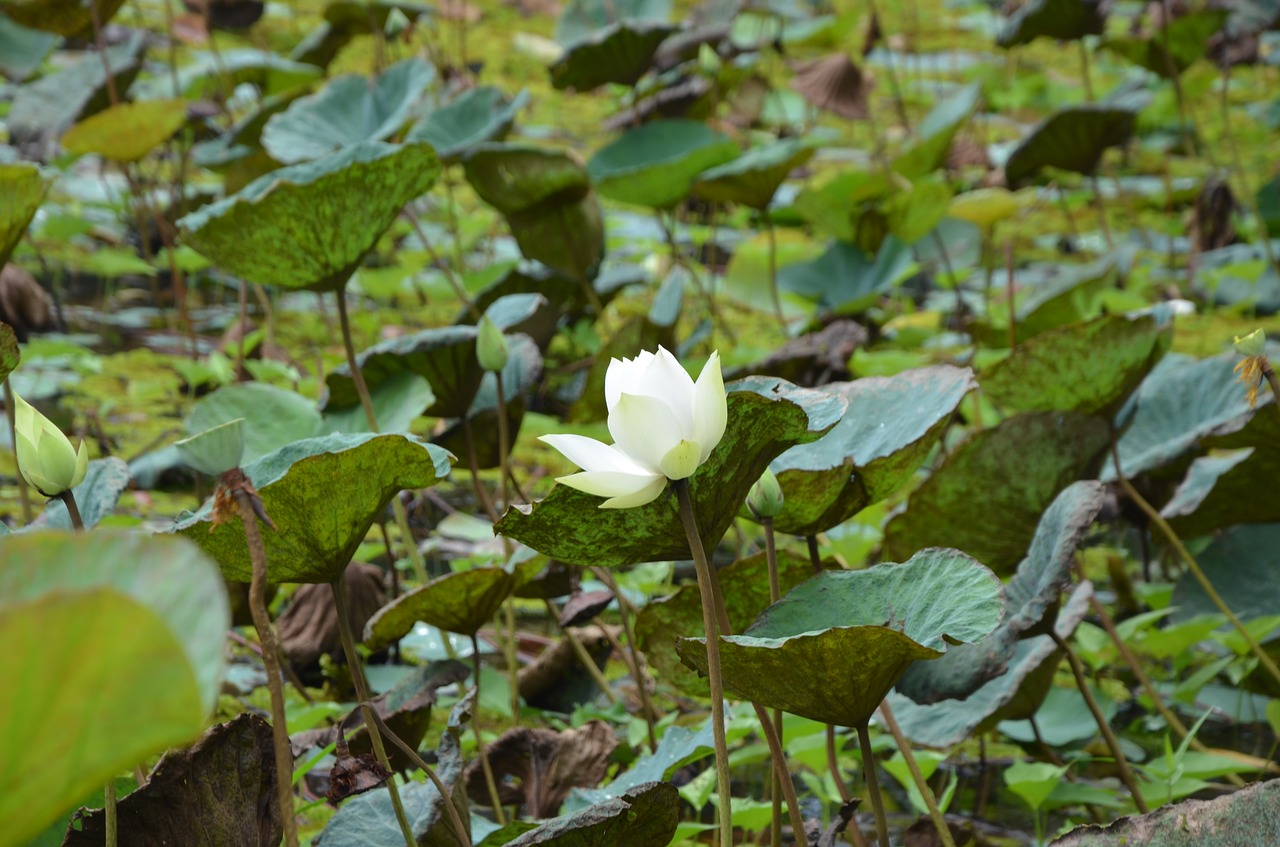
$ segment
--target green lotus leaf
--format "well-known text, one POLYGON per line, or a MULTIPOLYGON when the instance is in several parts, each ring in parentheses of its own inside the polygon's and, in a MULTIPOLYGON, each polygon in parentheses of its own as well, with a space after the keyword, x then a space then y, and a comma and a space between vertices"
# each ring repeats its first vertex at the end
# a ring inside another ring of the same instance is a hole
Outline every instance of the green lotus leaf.
MULTIPOLYGON (((1196 557, 1205 575, 1226 604, 1242 620, 1247 621, 1255 618, 1277 614, 1280 597, 1280 582, 1276 578, 1275 560, 1271 553, 1280 537, 1280 524, 1255 524, 1235 527, 1216 537, 1208 547, 1196 557)), ((1173 597, 1175 609, 1172 616, 1175 621, 1185 621, 1200 615, 1221 613, 1190 572, 1184 574, 1176 584, 1173 597)))
POLYGON ((818 304, 821 311, 845 314, 856 314, 864 311, 890 290, 912 260, 911 248, 891 235, 885 239, 873 260, 859 246, 845 241, 834 241, 822 255, 810 261, 793 263, 778 270, 779 288, 799 295, 818 304))
POLYGON ((27 28, 0 13, 0 73, 16 82, 22 82, 36 72, 59 40, 57 35, 27 28))
POLYGON ((936 444, 962 399, 975 386, 971 370, 949 366, 936 366, 903 372, 892 377, 872 377, 824 386, 825 391, 844 397, 849 405, 840 423, 818 441, 791 448, 770 464, 782 487, 785 499, 782 512, 773 519, 776 531, 809 536, 831 529, 868 506, 889 496, 914 475, 936 444))
POLYGON ((187 122, 187 103, 182 98, 121 103, 110 107, 76 124, 62 136, 61 143, 65 151, 77 154, 94 153, 114 162, 131 163, 140 160, 179 130, 187 122))
MULTIPOLYGON (((43 202, 53 180, 41 167, 32 163, 0 164, 0 241, 0 267, 7 263, 14 249, 25 233, 28 226, 43 202)), ((5 374, 12 371, 18 364, 14 357, 5 374)), ((0 367, 8 364, 9 359, 7 355, 0 367)), ((16 339, 13 353, 16 357, 16 339)))
POLYGON ((1107 7, 1098 0, 1032 0, 1019 8, 1007 21, 997 37, 997 44, 1004 48, 1028 44, 1040 37, 1047 37, 1059 41, 1071 41, 1083 39, 1086 35, 1101 35, 1105 31, 1107 7))
POLYGON ((1007 411, 1068 411, 1110 418, 1138 386, 1167 350, 1172 336, 1172 324, 1161 327, 1153 316, 1130 318, 1123 315, 1113 315, 1046 331, 1031 338, 980 376, 984 393, 999 407, 1007 411))
POLYGON ((950 453, 941 466, 912 494, 906 509, 891 520, 885 529, 885 551, 890 557, 901 558, 923 548, 937 545, 942 540, 968 552, 999 573, 1009 572, 1024 556, 1033 537, 1038 520, 1060 492, 1077 479, 1090 476, 1109 444, 1109 424, 1100 418, 1073 414, 1028 412, 1009 418, 996 426, 974 434, 950 453))
POLYGON ((537 261, 579 280, 592 280, 597 275, 605 250, 605 234, 603 214, 595 191, 589 191, 579 198, 565 202, 558 198, 542 205, 507 215, 507 222, 521 252, 526 258, 537 261))
POLYGON ((1180 75, 1198 60, 1206 56, 1210 39, 1222 29, 1231 13, 1230 9, 1206 9, 1193 10, 1187 14, 1174 17, 1168 25, 1145 37, 1132 36, 1107 38, 1101 42, 1102 47, 1165 79, 1180 75))
POLYGON ((355 73, 335 78, 317 93, 294 100, 285 110, 269 117, 261 133, 261 144, 274 159, 287 165, 319 158, 360 142, 370 140, 382 141, 399 132, 410 119, 412 111, 435 78, 435 67, 416 57, 396 63, 372 80, 355 73))
POLYGON ((1094 173, 1106 149, 1126 144, 1135 131, 1137 111, 1124 106, 1098 103, 1062 106, 1031 130, 1018 144, 1006 160, 1005 173, 1008 186, 1016 187, 1044 167, 1052 167, 1087 175, 1094 173))
MULTIPOLYGON (((430 487, 449 473, 451 456, 444 450, 408 435, 337 434, 297 441, 243 467, 278 530, 262 529, 270 579, 274 582, 327 583, 339 578, 380 512, 400 490, 430 487)), ((171 530, 191 538, 217 562, 227 580, 249 582, 253 568, 239 519, 213 525, 211 503, 199 511, 182 516, 171 530)))
POLYGON ((189 437, 236 419, 244 419, 244 434, 245 448, 240 464, 246 465, 295 441, 315 436, 320 429, 321 417, 313 401, 294 392, 261 382, 241 382, 223 386, 197 400, 184 420, 184 431, 189 437))
POLYGON ((1007 607, 998 627, 979 642, 956 647, 938 661, 918 664, 908 669, 896 687, 899 691, 919 703, 927 705, 944 699, 964 699, 1004 672, 1020 640, 1043 629, 1042 621, 1055 615, 1061 594, 1071 583, 1076 554, 1104 503, 1105 487, 1096 481, 1080 481, 1066 488, 1041 517, 1029 550, 1005 588, 1007 607))
MULTIPOLYGON (((375 387, 370 389, 370 397, 379 432, 408 432, 415 420, 437 401, 431 386, 423 377, 408 371, 403 371, 389 376, 375 387)), ((362 405, 357 404, 340 408, 331 407, 324 410, 318 434, 341 432, 369 432, 368 418, 362 405)))
MULTIPOLYGON (((459 456, 469 456, 473 450, 477 468, 485 469, 498 467, 501 459, 498 442, 498 393, 496 376, 491 373, 485 373, 465 420, 453 421, 445 431, 433 437, 433 442, 459 456)), ((503 398, 507 417, 508 447, 515 441, 526 410, 525 397, 530 394, 543 373, 543 358, 536 344, 526 335, 509 336, 510 354, 503 371, 503 398)))
POLYGON ((554 37, 557 43, 566 47, 589 36, 593 33, 618 22, 664 22, 670 20, 672 11, 670 0, 570 0, 557 21, 554 37))
POLYGON ((587 169, 599 193, 616 201, 659 209, 670 208, 687 197, 696 178, 705 171, 736 158, 740 152, 738 146, 726 136, 697 121, 687 120, 657 120, 630 130, 597 152, 588 163, 587 169))
POLYGON ((514 98, 507 98, 501 90, 493 86, 478 86, 465 92, 449 103, 434 110, 412 127, 406 137, 407 141, 423 141, 433 145, 442 162, 452 164, 457 162, 476 145, 502 140, 513 127, 516 115, 530 100, 528 93, 522 90, 514 98))
POLYGON ((890 163, 891 170, 911 181, 935 172, 945 164, 955 137, 972 116, 981 101, 982 90, 981 84, 976 82, 961 87, 941 101, 922 119, 916 130, 916 138, 890 163))
POLYGON ((673 24, 661 21, 632 21, 612 23, 566 46, 564 53, 549 69, 552 86, 558 90, 572 89, 579 92, 587 92, 606 84, 634 85, 650 67, 658 47, 678 28, 673 24))
MULTIPOLYGON (((1076 265, 1056 263, 1035 264, 1019 271, 1018 280, 1024 288, 1015 299, 1016 341, 1021 344, 1048 330, 1095 318, 1103 312, 1103 295, 1115 286, 1120 269, 1119 261, 1116 256, 1104 256, 1092 262, 1076 265)), ((995 310, 977 328, 984 342, 993 346, 1008 346, 1009 338, 1007 310, 995 310)))
POLYGON ((0 381, 6 379, 19 365, 21 358, 20 350, 15 332, 7 323, 0 321, 0 381))
POLYGON ((630 788, 619 795, 576 812, 551 819, 507 843, 506 847, 595 847, 600 844, 615 847, 664 847, 671 842, 680 818, 680 796, 675 786, 667 782, 649 782, 630 788))
POLYGON ((735 159, 703 172, 693 185, 695 193, 704 198, 719 203, 735 203, 759 210, 767 209, 777 190, 791 172, 807 163, 816 152, 815 144, 804 139, 785 139, 752 148, 735 159))
MULTIPOLYGON (((979 562, 956 550, 934 548, 919 552, 904 564, 883 564, 861 571, 825 571, 800 584, 767 609, 743 634, 719 638, 724 688, 756 703, 826 723, 864 728, 875 710, 911 662, 945 655, 948 643, 982 640, 998 623, 1004 606, 1000 580, 979 562), (946 594, 947 603, 938 603, 940 593, 946 594)), ((676 649, 687 664, 706 673, 705 638, 680 638, 676 649)))
POLYGON ((230 621, 225 589, 217 570, 195 546, 184 540, 100 530, 90 533, 43 532, 9 536, 0 541, 0 636, 23 648, 4 651, 0 664, 8 688, 22 695, 0 697, 0 724, 23 739, 5 746, 7 765, 0 779, 0 818, 6 821, 5 843, 24 844, 119 771, 171 746, 189 741, 201 732, 218 696, 223 665, 224 635, 230 621), (85 702, 92 702, 95 721, 84 720, 85 702))
POLYGON ((288 288, 327 291, 341 289, 406 203, 429 190, 441 168, 432 148, 420 143, 395 146, 376 141, 365 141, 311 162, 276 170, 252 182, 236 194, 187 215, 177 222, 186 243, 224 269, 252 281, 288 288))
POLYGON ((490 621, 514 588, 515 580, 511 573, 502 568, 482 567, 449 574, 436 578, 397 598, 382 608, 367 622, 364 633, 364 644, 371 650, 379 650, 410 632, 419 620, 446 631, 471 636, 490 621))
MULTIPOLYGON (((752 377, 728 385, 728 419, 725 434, 709 458, 689 480, 695 513, 706 549, 713 549, 733 520, 749 490, 772 459, 795 444, 815 440, 836 424, 845 407, 841 398, 800 388, 778 379, 752 377)), ((545 554, 572 564, 610 566, 691 557, 674 498, 662 498, 637 508, 600 510, 601 499, 562 485, 534 505, 511 507, 495 526, 495 530, 545 554)))
POLYGON ((656 750, 639 758, 604 787, 594 789, 574 788, 565 804, 565 811, 572 812, 602 802, 645 783, 670 781, 676 772, 687 765, 712 755, 714 751, 713 731, 710 722, 703 722, 695 729, 677 724, 671 725, 662 735, 656 750))
MULTIPOLYGON (((394 375, 407 371, 421 376, 430 384, 435 401, 424 413, 444 417, 462 417, 470 407, 484 373, 475 355, 477 331, 473 325, 432 328, 379 343, 357 355, 357 363, 371 392, 394 375)), ((344 364, 326 374, 326 392, 321 404, 322 409, 340 409, 358 405, 360 400, 348 367, 344 364)))
POLYGON ((99 26, 105 26, 108 22, 124 4, 123 0, 36 0, 4 0, 0 5, 0 11, 22 26, 67 37, 91 34, 95 16, 99 26))

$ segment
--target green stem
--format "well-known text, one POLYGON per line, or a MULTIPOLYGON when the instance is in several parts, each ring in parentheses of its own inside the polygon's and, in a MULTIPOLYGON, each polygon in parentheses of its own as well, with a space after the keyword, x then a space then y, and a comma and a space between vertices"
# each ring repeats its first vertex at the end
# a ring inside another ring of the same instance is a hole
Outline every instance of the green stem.
POLYGON ((631 658, 631 664, 647 726, 648 739, 651 752, 657 752, 656 725, 659 716, 649 693, 649 678, 645 670, 645 660, 638 647, 633 625, 635 610, 618 585, 610 572, 604 568, 593 568, 592 572, 604 583, 614 596, 619 608, 619 613, 631 658))
MULTIPOLYGON (((380 432, 368 387, 356 358, 346 301, 345 285, 335 292, 337 303, 341 332, 349 369, 364 411, 369 429, 374 433, 380 432)), ((428 578, 424 559, 413 537, 404 505, 397 496, 393 496, 391 503, 397 525, 417 579, 421 583, 427 582, 428 578)))
MULTIPOLYGON (((776 542, 772 517, 761 518, 761 524, 764 531, 771 604, 779 602, 781 595, 777 561, 776 542)), ((771 772, 770 792, 772 811, 770 838, 772 847, 781 847, 782 839, 782 786, 779 772, 775 767, 771 772)), ((781 741, 783 734, 781 709, 774 709, 772 713, 774 731, 781 741)))
POLYGON ((1076 40, 1081 64, 1082 76, 1082 81, 1087 102, 1093 102, 1095 98, 1094 93, 1091 76, 1091 65, 1087 46, 1082 38, 1076 40))
POLYGON ((890 847, 887 821, 882 797, 880 791, 878 777, 876 773, 874 755, 871 747, 868 727, 865 723, 857 727, 865 780, 873 808, 880 847, 890 847))
POLYGON ((760 210, 768 240, 768 261, 770 292, 775 313, 781 330, 786 334, 787 330, 787 325, 780 297, 777 272, 777 241, 776 230, 767 209, 760 210))
POLYGON ((386 783, 394 813, 404 839, 405 847, 418 847, 400 797, 395 775, 391 767, 377 724, 362 666, 352 633, 345 593, 344 577, 340 574, 337 579, 330 583, 337 615, 340 638, 367 730, 377 761, 391 774, 386 783))
POLYGON ((909 743, 903 734, 892 713, 889 703, 885 699, 879 707, 886 726, 893 736, 921 796, 924 801, 931 819, 944 847, 957 847, 945 818, 938 805, 934 793, 919 768, 909 743))
POLYGON ((479 725, 481 673, 480 651, 477 636, 473 633, 471 637, 476 711, 472 724, 478 756, 485 779, 496 821, 501 826, 506 824, 505 816, 492 769, 485 750, 479 725))
POLYGON ((82 533, 85 529, 82 518, 72 491, 68 489, 56 496, 64 503, 67 510, 70 522, 74 530, 82 533))
POLYGON ((384 735, 403 752, 410 761, 427 775, 441 796, 452 827, 461 847, 471 847, 469 828, 464 824, 452 799, 452 793, 435 772, 421 757, 416 750, 397 735, 391 729, 374 710, 370 710, 379 732, 384 735))
POLYGON ((733 847, 732 807, 719 646, 719 627, 717 621, 711 570, 697 525, 687 478, 671 482, 679 503, 680 517, 686 533, 698 580, 706 639, 707 662, 711 701, 711 715, 717 774, 717 787, 719 798, 720 847, 733 847))
POLYGON ((114 776, 109 778, 104 787, 104 809, 105 843, 106 847, 118 847, 117 795, 114 776))

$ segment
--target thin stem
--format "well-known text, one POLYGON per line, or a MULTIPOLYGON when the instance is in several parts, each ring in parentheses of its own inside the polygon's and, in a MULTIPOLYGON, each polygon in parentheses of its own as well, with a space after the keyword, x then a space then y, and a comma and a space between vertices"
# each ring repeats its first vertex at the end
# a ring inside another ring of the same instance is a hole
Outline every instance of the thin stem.
POLYGON ((775 226, 767 209, 762 209, 761 215, 766 231, 768 242, 768 262, 770 293, 775 312, 780 328, 785 334, 787 330, 787 325, 780 297, 777 272, 777 239, 775 226))
POLYGON ((476 702, 476 714, 473 718, 472 724, 477 750, 477 755, 480 760, 496 821, 500 826, 505 825, 505 816, 494 776, 484 746, 479 725, 481 673, 480 651, 477 636, 473 633, 471 637, 475 696, 476 702))
POLYGON ((421 757, 415 749, 396 734, 391 729, 374 710, 370 710, 379 732, 399 748, 414 765, 424 772, 436 788, 444 802, 451 826, 462 847, 472 847, 468 827, 464 825, 452 798, 452 793, 435 772, 421 757))
MULTIPOLYGON (((1112 456, 1117 479, 1130 498, 1162 533, 1214 605, 1228 620, 1244 640, 1260 663, 1276 682, 1280 684, 1280 669, 1223 600, 1195 559, 1182 543, 1170 525, 1136 489, 1122 471, 1116 439, 1112 437, 1112 456)), ((1276 401, 1280 404, 1280 394, 1276 401)))
MULTIPOLYGON (((760 519, 764 531, 771 603, 777 603, 781 598, 780 584, 777 561, 776 543, 772 516, 760 519)), ((778 771, 775 767, 771 772, 771 793, 772 815, 770 836, 772 847, 781 847, 781 824, 782 806, 781 779, 778 771)), ((772 713, 773 729, 781 741, 783 734, 781 710, 775 708, 772 713)))
POLYGON ((1130 791, 1139 812, 1145 814, 1149 812, 1149 808, 1124 755, 1118 739, 1111 728, 1092 693, 1081 662, 1069 645, 1056 631, 1051 630, 1049 634, 1060 649, 1065 652, 1080 692, 1094 718, 1103 737, 1112 753, 1121 778, 1130 791))
MULTIPOLYGON (((337 303, 341 333, 349 369, 364 411, 370 431, 378 434, 380 430, 368 388, 356 358, 347 307, 345 285, 335 292, 337 303)), ((397 525, 403 537, 402 540, 419 583, 428 582, 425 561, 414 539, 403 503, 396 495, 391 502, 397 525)))
POLYGON ((417 847, 416 840, 402 804, 397 785, 377 724, 361 662, 353 637, 345 595, 344 577, 340 575, 330 585, 334 599, 341 642, 374 752, 378 762, 392 774, 386 783, 394 813, 400 828, 406 847, 417 847))
POLYGON ((1268 358, 1264 354, 1261 358, 1260 368, 1263 375, 1266 379, 1273 395, 1273 408, 1275 408, 1277 414, 1280 414, 1280 383, 1268 358))
POLYGON ((1091 76, 1091 65, 1087 46, 1082 38, 1076 40, 1081 66, 1083 85, 1087 102, 1093 102, 1095 99, 1093 86, 1091 76))
POLYGON ((831 724, 826 724, 826 747, 828 771, 836 785, 841 797, 842 803, 849 803, 853 797, 840 772, 836 742, 836 727, 831 724))
POLYGON ((1100 188, 1099 180, 1096 171, 1089 175, 1093 191, 1101 230, 1108 250, 1114 250, 1114 243, 1108 219, 1108 211, 1106 202, 1100 188))
MULTIPOLYGON (((507 480, 509 467, 508 445, 509 431, 502 370, 498 369, 494 374, 496 382, 497 400, 497 418, 499 465, 499 497, 498 512, 504 511, 509 505, 508 485, 507 480)), ((504 543, 509 543, 509 539, 503 535, 504 543)))
POLYGON ((707 664, 711 699, 711 715, 717 774, 717 786, 719 801, 720 847, 733 847, 732 807, 719 646, 719 633, 710 564, 707 558, 697 524, 687 479, 671 482, 678 498, 681 520, 685 530, 696 570, 703 615, 703 624, 706 637, 707 664))
POLYGON ((645 670, 645 660, 638 647, 633 625, 635 610, 620 588, 610 572, 604 568, 592 568, 593 572, 606 586, 614 596, 619 608, 619 613, 631 658, 630 662, 639 693, 642 708, 646 721, 650 751, 655 753, 657 748, 656 723, 659 717, 649 693, 649 678, 645 670))
POLYGON ((104 786, 104 809, 105 843, 106 847, 118 847, 117 796, 114 775, 107 780, 104 786))
POLYGON ((474 443, 474 437, 469 417, 464 416, 461 421, 468 463, 473 485, 478 501, 490 519, 491 523, 497 523, 499 519, 496 507, 481 483, 479 475, 478 459, 474 443))
POLYGON ((886 726, 893 736, 920 794, 924 801, 939 837, 945 847, 957 847, 943 814, 938 805, 934 793, 919 768, 909 743, 903 734, 893 715, 889 704, 887 700, 881 702, 880 711, 886 726))
POLYGON ((74 530, 81 532, 85 530, 81 515, 74 496, 71 490, 67 489, 56 496, 64 503, 68 513, 70 522, 74 530))
POLYGON ((815 573, 821 572, 822 568, 817 535, 806 535, 806 541, 811 565, 815 573))
POLYGON ((517 656, 518 651, 517 632, 514 597, 509 595, 503 605, 506 636, 504 647, 504 658, 507 666, 509 690, 509 699, 513 722, 518 726, 520 722, 520 702, 517 656))
MULTIPOLYGON (((569 642, 571 648, 579 662, 592 678, 610 702, 615 704, 619 702, 618 695, 613 690, 587 649, 576 636, 569 627, 561 627, 561 631, 569 642)), ((544 598, 544 602, 553 620, 559 620, 561 614, 552 601, 544 598)))
POLYGON ((284 829, 286 847, 297 847, 298 843, 292 786, 293 756, 289 738, 279 659, 280 651, 267 608, 266 594, 268 578, 266 553, 250 494, 242 486, 233 486, 232 490, 245 533, 245 539, 252 562, 252 576, 249 593, 250 613, 259 638, 261 653, 266 671, 272 714, 272 729, 275 758, 277 798, 284 829))
POLYGON ((453 266, 444 262, 429 241, 417 218, 407 210, 402 211, 402 215, 410 224, 421 242, 432 258, 433 263, 440 268, 448 284, 467 310, 473 320, 479 321, 481 314, 467 293, 453 266))
POLYGON ((873 808, 880 847, 890 847, 888 829, 883 802, 880 792, 879 783, 875 768, 875 761, 870 742, 869 729, 865 723, 857 728, 865 780, 873 808))

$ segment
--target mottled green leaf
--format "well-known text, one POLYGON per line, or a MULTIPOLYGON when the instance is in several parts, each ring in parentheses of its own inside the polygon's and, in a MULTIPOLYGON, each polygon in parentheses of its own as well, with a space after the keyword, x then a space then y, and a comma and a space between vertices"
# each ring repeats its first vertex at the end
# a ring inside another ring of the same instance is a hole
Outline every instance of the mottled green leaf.
POLYGON ((670 208, 687 197, 696 178, 706 170, 734 159, 739 153, 739 148, 732 140, 701 122, 689 120, 658 120, 628 131, 596 153, 586 167, 600 194, 616 201, 659 209, 670 208))
POLYGON ((617 796, 574 813, 551 819, 508 843, 505 847, 598 847, 603 844, 612 847, 666 847, 676 830, 680 815, 680 796, 674 785, 666 782, 650 782, 631 788, 617 796))
POLYGON ((694 193, 713 202, 738 204, 759 210, 767 209, 779 187, 792 171, 808 162, 816 152, 815 144, 805 139, 794 138, 775 141, 751 149, 731 161, 703 172, 694 183, 694 193))
POLYGON ((1086 175, 1094 173, 1107 147, 1121 146, 1128 142, 1135 129, 1137 112, 1124 106, 1095 103, 1062 106, 1031 130, 1017 145, 1004 164, 1007 184, 1012 188, 1033 176, 1043 167, 1052 167, 1086 175))
POLYGON ((1008 572, 1021 560, 1033 538, 1038 519, 1060 491, 1076 480, 1090 475, 1110 440, 1107 421, 1082 415, 1032 412, 1023 413, 977 433, 954 449, 943 463, 912 495, 905 510, 890 521, 885 531, 885 552, 893 558, 904 558, 917 550, 946 542, 965 551, 998 572, 1008 572))
MULTIPOLYGON (((913 660, 937 658, 946 652, 948 643, 979 641, 997 625, 1004 605, 999 579, 981 564, 959 551, 936 548, 920 552, 904 564, 883 564, 861 571, 826 571, 800 584, 767 610, 743 634, 719 638, 724 688, 759 704, 823 722, 863 728, 892 686, 913 660), (948 602, 936 602, 942 592, 948 602)), ((706 672, 705 638, 680 638, 676 649, 686 664, 706 672)))
MULTIPOLYGON (((0 164, 0 267, 7 263, 12 252, 25 233, 30 222, 44 200, 52 181, 42 168, 32 163, 0 164)), ((6 374, 17 366, 17 357, 13 358, 6 374)), ((14 341, 13 356, 16 356, 16 341, 14 341)), ((10 356, 6 354, 5 360, 0 365, 6 364, 10 356)))
POLYGON ((394 600, 379 610, 365 625, 364 644, 372 650, 379 650, 408 633, 419 620, 446 631, 471 636, 490 620, 511 592, 514 585, 514 576, 502 568, 476 568, 438 577, 394 600))
POLYGON ((664 22, 671 18, 671 0, 570 0, 556 24, 555 39, 559 44, 566 46, 618 21, 652 22, 664 22))
MULTIPOLYGON (((270 579, 275 582, 331 582, 340 577, 379 513, 399 490, 430 487, 450 472, 450 456, 445 451, 411 436, 355 434, 326 436, 294 442, 246 466, 244 470, 262 498, 266 513, 275 523, 278 530, 262 529, 270 579)), ((229 580, 249 582, 253 570, 239 517, 214 527, 210 504, 198 512, 181 517, 171 531, 190 537, 216 560, 229 580)))
POLYGON ((984 392, 996 405, 1009 412, 1032 411, 1068 411, 1110 418, 1166 351, 1172 335, 1172 325, 1160 327, 1154 317, 1148 316, 1132 319, 1122 315, 1112 315, 1043 332, 1020 345, 1007 357, 984 372, 980 379, 984 392))
POLYGON ((0 780, 0 818, 6 821, 5 842, 22 845, 116 773, 170 746, 188 741, 201 732, 218 696, 223 665, 224 636, 230 620, 225 590, 217 571, 201 552, 185 540, 99 530, 90 534, 46 532, 9 536, 0 541, 0 638, 23 649, 5 650, 0 658, 0 673, 14 696, 0 697, 0 724, 22 741, 5 745, 6 766, 0 780), (85 702, 91 702, 96 720, 84 720, 85 702))
POLYGON ((76 124, 62 136, 61 143, 65 151, 77 154, 94 153, 114 162, 131 163, 141 159, 179 130, 187 121, 187 103, 182 98, 121 103, 110 107, 76 124))
POLYGON ((935 366, 900 373, 892 377, 868 377, 853 382, 828 384, 823 390, 844 397, 849 403, 840 423, 818 441, 789 449, 770 464, 786 495, 782 512, 773 519, 777 531, 808 536, 829 530, 867 506, 886 498, 913 476, 933 448, 963 397, 975 386, 970 370, 948 366, 935 366))
MULTIPOLYGON (((791 446, 816 439, 834 425, 845 408, 843 399, 800 388, 776 378, 747 378, 728 385, 728 420, 725 435, 710 457, 689 480, 693 503, 704 545, 711 550, 727 530, 749 490, 772 459, 791 446)), ((612 566, 668 559, 688 559, 689 550, 674 498, 660 498, 642 507, 600 510, 601 499, 565 486, 557 486, 548 497, 530 506, 513 506, 496 525, 494 529, 543 553, 573 564, 612 566)))
POLYGON ((609 83, 633 86, 650 67, 653 57, 661 43, 677 29, 676 25, 661 21, 624 21, 611 24, 567 45, 564 53, 549 69, 552 86, 558 90, 572 89, 578 92, 587 92, 609 83))
POLYGON ((431 147, 417 143, 397 146, 367 140, 320 159, 274 171, 250 183, 238 193, 185 216, 177 222, 186 243, 224 269, 252 281, 287 288, 326 291, 341 289, 406 203, 428 191, 441 169, 431 147))
MULTIPOLYGON (((1217 536, 1210 545, 1197 556, 1197 560, 1209 581, 1233 613, 1243 620, 1276 614, 1280 608, 1280 581, 1277 577, 1275 552, 1280 541, 1280 523, 1237 526, 1217 536)), ((1175 608, 1171 618, 1176 621, 1185 621, 1203 614, 1220 614, 1193 574, 1187 572, 1176 583, 1172 602, 1175 608)))

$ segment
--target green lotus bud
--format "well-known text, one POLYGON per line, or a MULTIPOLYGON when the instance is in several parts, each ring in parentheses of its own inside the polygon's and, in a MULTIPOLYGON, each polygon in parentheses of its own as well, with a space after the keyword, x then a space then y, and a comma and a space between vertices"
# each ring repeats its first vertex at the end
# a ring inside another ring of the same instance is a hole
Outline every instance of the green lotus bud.
POLYGON ((501 329, 485 314, 478 323, 477 356, 483 370, 494 372, 502 370, 505 366, 509 357, 509 344, 501 329))
POLYGON ((771 470, 767 469, 764 473, 751 488, 747 500, 747 505, 756 517, 762 519, 769 519, 777 516, 782 510, 784 502, 784 496, 776 475, 771 470))
POLYGON ((79 484, 86 476, 88 457, 83 439, 77 450, 61 430, 15 392, 15 428, 17 461, 22 476, 45 497, 55 497, 79 484))
POLYGON ((1234 344, 1236 351, 1245 356, 1259 356, 1265 353, 1266 336, 1262 329, 1258 329, 1243 337, 1235 337, 1234 344))
POLYGON ((175 443, 177 449, 184 462, 197 471, 215 477, 240 466, 245 449, 244 418, 237 418, 175 443))

